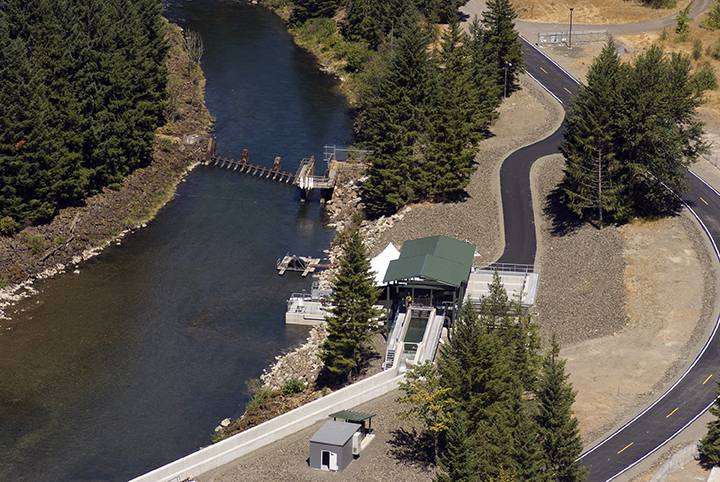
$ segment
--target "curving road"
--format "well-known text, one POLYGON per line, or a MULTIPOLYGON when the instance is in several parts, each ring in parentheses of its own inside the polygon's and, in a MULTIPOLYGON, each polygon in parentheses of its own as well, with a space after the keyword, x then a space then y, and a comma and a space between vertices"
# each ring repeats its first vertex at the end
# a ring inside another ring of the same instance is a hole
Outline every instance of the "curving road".
MULTIPOLYGON (((720 372, 720 340, 717 335, 718 319, 712 334, 700 354, 681 378, 649 407, 619 430, 580 456, 584 465, 592 467, 587 482, 599 482, 613 480, 652 454, 706 411, 716 398, 714 374, 720 372)), ((516 151, 505 160, 501 168, 501 188, 506 240, 505 250, 499 262, 533 264, 536 246, 534 220, 529 181, 529 170, 535 160, 546 155, 556 153, 564 131, 564 124, 546 139, 516 151)), ((523 41, 527 72, 532 77, 566 107, 578 88, 578 82, 527 42, 523 41)), ((690 171, 689 176, 689 188, 681 197, 707 232, 719 257, 717 246, 720 241, 720 194, 690 171)))

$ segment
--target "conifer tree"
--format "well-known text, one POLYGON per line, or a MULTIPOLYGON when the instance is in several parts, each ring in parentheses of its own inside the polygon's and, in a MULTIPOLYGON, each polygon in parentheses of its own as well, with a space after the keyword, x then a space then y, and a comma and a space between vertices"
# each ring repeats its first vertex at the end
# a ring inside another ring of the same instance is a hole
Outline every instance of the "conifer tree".
POLYGON ((519 34, 515 29, 514 24, 517 14, 509 0, 490 0, 486 3, 488 8, 482 16, 484 51, 490 62, 494 63, 496 69, 498 82, 505 83, 507 77, 507 91, 511 92, 518 81, 518 75, 524 71, 524 63, 519 34))
POLYGON ((622 74, 620 62, 614 43, 611 38, 607 43, 600 54, 593 63, 587 75, 587 86, 581 86, 578 94, 572 101, 566 119, 565 141, 560 145, 560 150, 566 160, 563 189, 567 197, 566 204, 574 212, 580 216, 593 215, 601 230, 603 225, 603 211, 613 212, 618 209, 617 197, 618 191, 622 187, 616 185, 615 172, 618 168, 614 146, 618 133, 614 113, 618 111, 620 99, 617 88, 622 74))
MULTIPOLYGON (((700 456, 700 461, 707 466, 716 466, 720 465, 720 396, 714 400, 713 406, 708 410, 716 418, 707 423, 707 434, 699 441, 698 448, 700 456)), ((716 392, 720 395, 720 385, 720 381, 716 381, 716 392)))
POLYGON ((329 310, 330 316, 326 316, 328 337, 320 346, 321 350, 320 357, 330 372, 336 375, 344 376, 359 368, 368 350, 367 343, 370 337, 377 327, 377 319, 381 313, 374 306, 380 294, 380 289, 375 285, 366 249, 358 232, 353 230, 346 242, 340 268, 333 281, 334 287, 331 299, 333 307, 329 310))
POLYGON ((543 363, 540 385, 537 395, 538 408, 537 423, 539 427, 540 440, 545 456, 545 469, 542 480, 565 482, 577 482, 585 480, 588 472, 577 459, 582 451, 582 443, 579 433, 577 419, 573 416, 572 405, 575 400, 576 392, 572 390, 572 386, 567 380, 568 376, 565 372, 565 360, 559 359, 560 348, 555 335, 552 336, 551 347, 543 363))
POLYGON ((415 195, 413 181, 416 170, 414 155, 419 137, 426 123, 427 111, 427 100, 429 96, 433 72, 430 67, 428 53, 430 38, 423 28, 424 22, 414 9, 402 17, 397 39, 395 39, 386 75, 364 101, 364 109, 359 118, 361 133, 360 140, 376 153, 370 158, 369 179, 364 185, 364 193, 368 212, 372 215, 381 215, 394 212, 415 195))
POLYGON ((470 425, 467 419, 467 414, 461 410, 453 410, 451 420, 447 433, 444 450, 438 458, 438 465, 440 469, 434 478, 434 482, 479 482, 478 465, 478 458, 475 445, 473 441, 474 437, 469 429, 470 425))
POLYGON ((447 31, 443 33, 439 58, 440 69, 428 116, 429 128, 427 137, 428 141, 420 160, 421 173, 418 174, 418 190, 436 199, 444 200, 455 196, 466 187, 475 168, 473 162, 478 150, 478 144, 483 138, 483 130, 490 124, 491 116, 489 112, 482 111, 476 102, 480 95, 474 83, 471 60, 467 46, 467 37, 461 30, 457 17, 451 17, 447 31))

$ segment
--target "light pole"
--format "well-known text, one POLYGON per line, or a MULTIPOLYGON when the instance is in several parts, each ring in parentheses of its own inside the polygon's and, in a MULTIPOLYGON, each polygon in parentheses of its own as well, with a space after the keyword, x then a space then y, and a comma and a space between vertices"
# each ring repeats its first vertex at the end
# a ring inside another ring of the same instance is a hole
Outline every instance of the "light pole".
POLYGON ((570 8, 570 22, 569 35, 569 39, 568 48, 572 49, 572 20, 573 8, 570 8))
POLYGON ((504 98, 507 98, 507 71, 508 67, 512 67, 512 64, 508 62, 505 62, 505 66, 504 85, 504 98))

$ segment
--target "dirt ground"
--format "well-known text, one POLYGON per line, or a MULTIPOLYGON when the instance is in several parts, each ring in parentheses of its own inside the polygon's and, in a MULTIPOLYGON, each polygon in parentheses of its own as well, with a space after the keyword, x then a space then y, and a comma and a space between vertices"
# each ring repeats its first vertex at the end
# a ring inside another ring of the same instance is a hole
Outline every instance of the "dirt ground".
POLYGON ((676 14, 690 3, 690 0, 680 0, 673 9, 656 9, 644 6, 637 1, 615 0, 557 0, 549 2, 538 2, 534 0, 513 0, 512 2, 521 20, 549 23, 569 23, 569 9, 573 7, 573 22, 579 24, 619 24, 632 23, 660 18, 676 14))

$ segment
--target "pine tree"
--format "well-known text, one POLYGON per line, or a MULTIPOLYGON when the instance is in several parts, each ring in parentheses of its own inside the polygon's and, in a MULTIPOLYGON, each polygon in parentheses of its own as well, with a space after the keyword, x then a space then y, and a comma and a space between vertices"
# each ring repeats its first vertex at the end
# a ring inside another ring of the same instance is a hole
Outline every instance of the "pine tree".
POLYGON ((445 445, 443 453, 438 458, 438 465, 440 469, 434 478, 434 482, 479 482, 478 469, 478 458, 473 440, 473 435, 469 429, 470 425, 467 419, 467 414, 461 410, 453 410, 451 418, 451 422, 447 432, 445 445))
POLYGON ((483 111, 476 101, 480 95, 474 83, 471 59, 467 46, 468 38, 461 30, 457 17, 451 17, 448 30, 443 33, 438 63, 441 66, 428 115, 429 127, 427 137, 428 141, 420 161, 420 172, 418 176, 418 190, 432 198, 442 200, 451 199, 462 191, 470 182, 470 177, 475 170, 473 163, 478 150, 478 144, 483 138, 483 130, 489 125, 492 118, 491 113, 483 111))
POLYGON ((415 10, 411 10, 402 18, 398 37, 394 42, 386 74, 363 102, 364 108, 359 118, 361 132, 360 139, 365 146, 376 151, 370 160, 369 179, 364 185, 364 194, 368 211, 372 216, 393 213, 415 195, 413 181, 416 170, 414 155, 416 145, 426 123, 427 101, 432 83, 432 72, 428 59, 428 47, 431 39, 424 30, 424 23, 415 10))
MULTIPOLYGON (((707 423, 707 434, 699 442, 698 447, 701 463, 707 466, 716 466, 720 465, 720 396, 715 400, 713 405, 709 411, 716 418, 707 423)), ((716 392, 720 395, 720 385, 720 381, 716 381, 716 392)))
POLYGON ((380 294, 380 289, 375 285, 366 249, 358 232, 354 231, 350 235, 344 247, 344 253, 340 268, 333 281, 334 287, 331 299, 333 307, 329 310, 330 315, 326 317, 328 337, 320 346, 321 350, 320 357, 330 372, 336 375, 345 376, 358 369, 367 353, 367 342, 377 326, 377 319, 381 313, 374 306, 380 294))
POLYGON ((519 34, 515 29, 514 24, 517 14, 509 0, 489 0, 487 4, 488 10, 482 14, 483 39, 485 46, 485 54, 494 65, 498 73, 498 80, 504 84, 507 78, 507 92, 511 92, 518 81, 518 75, 524 71, 524 63, 519 34))
POLYGON ((593 215, 601 230, 603 226, 603 213, 615 211, 618 207, 616 200, 617 188, 614 188, 613 171, 617 170, 614 143, 618 136, 616 122, 613 114, 617 111, 619 103, 618 93, 621 71, 620 61, 613 41, 609 40, 600 54, 593 63, 587 75, 587 86, 581 86, 579 93, 572 101, 566 119, 565 141, 560 145, 560 150, 566 159, 565 174, 562 186, 567 198, 567 206, 579 216, 593 215))
POLYGON ((543 365, 539 389, 537 395, 538 409, 537 422, 539 429, 540 439, 545 456, 546 465, 542 480, 565 482, 577 482, 585 480, 588 472, 577 459, 582 451, 582 443, 578 428, 578 420, 573 416, 572 405, 575 399, 576 392, 572 390, 572 385, 567 380, 568 376, 565 372, 565 360, 559 360, 560 348, 555 336, 553 335, 550 352, 546 355, 543 365))
POLYGON ((516 482, 536 482, 545 467, 545 458, 539 441, 537 424, 534 417, 536 410, 536 404, 534 400, 525 398, 521 385, 519 382, 513 389, 513 395, 510 408, 512 433, 512 455, 515 478, 516 482))

